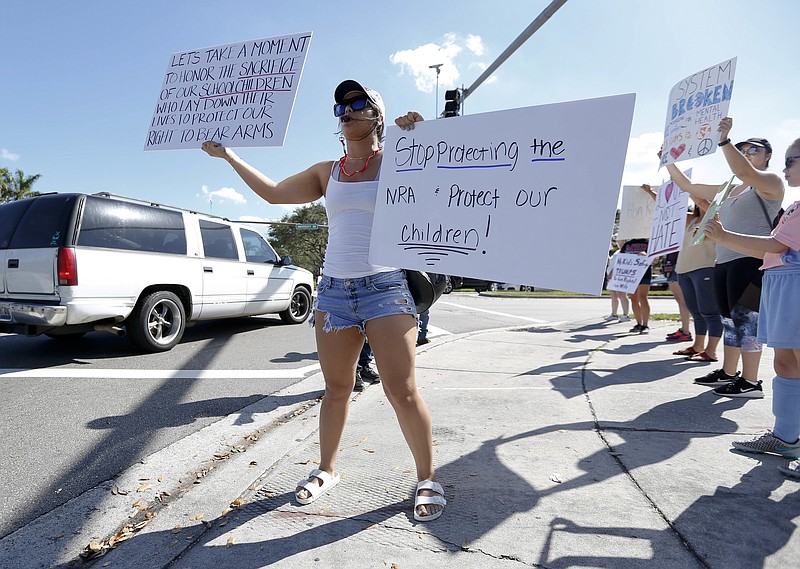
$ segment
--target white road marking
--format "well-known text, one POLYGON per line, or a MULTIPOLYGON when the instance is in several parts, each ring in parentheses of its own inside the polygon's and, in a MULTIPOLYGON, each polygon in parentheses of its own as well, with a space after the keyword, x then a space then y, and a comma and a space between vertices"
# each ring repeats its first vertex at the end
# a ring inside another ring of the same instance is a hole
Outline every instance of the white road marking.
POLYGON ((548 323, 548 321, 544 320, 511 314, 495 311, 471 307, 449 302, 439 300, 439 304, 442 304, 467 310, 481 312, 501 316, 518 319, 534 323, 541 324, 548 323))
POLYGON ((0 378, 40 378, 44 377, 53 378, 106 378, 110 377, 124 379, 134 378, 155 379, 168 379, 172 378, 191 379, 258 379, 303 378, 308 374, 319 370, 319 364, 315 363, 301 368, 281 370, 184 370, 128 369, 109 369, 57 368, 35 369, 0 369, 0 378))

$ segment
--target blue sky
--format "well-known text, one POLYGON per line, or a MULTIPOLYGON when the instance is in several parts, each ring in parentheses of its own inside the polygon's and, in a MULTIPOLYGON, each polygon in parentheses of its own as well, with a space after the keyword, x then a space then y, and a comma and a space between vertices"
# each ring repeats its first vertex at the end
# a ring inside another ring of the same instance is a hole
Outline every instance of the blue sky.
MULTIPOLYGON (((137 2, 3 0, 4 29, 0 37, 0 166, 42 176, 35 186, 38 191, 108 191, 230 217, 280 218, 288 209, 267 204, 249 191, 226 163, 206 157, 200 150, 143 152, 144 141, 171 53, 253 39, 311 31, 313 36, 284 147, 241 149, 238 153, 275 180, 286 177, 318 161, 341 156, 332 109, 332 91, 341 79, 354 78, 381 91, 390 118, 414 108, 430 119, 435 115, 435 74, 427 66, 444 62, 439 85, 441 111, 444 88, 471 84, 548 4, 549 0, 342 3, 317 0, 269 1, 141 0, 137 2)), ((656 152, 661 143, 670 88, 685 76, 733 57, 738 57, 735 88, 729 114, 734 117, 733 138, 767 137, 777 152, 771 170, 780 172, 784 149, 800 134, 797 40, 800 3, 793 0, 672 0, 570 0, 466 101, 466 112, 475 113, 636 92, 636 106, 623 184, 661 183, 656 152)), ((721 153, 682 163, 699 182, 720 183, 730 176, 721 153)), ((800 198, 789 190, 786 201, 800 198)))

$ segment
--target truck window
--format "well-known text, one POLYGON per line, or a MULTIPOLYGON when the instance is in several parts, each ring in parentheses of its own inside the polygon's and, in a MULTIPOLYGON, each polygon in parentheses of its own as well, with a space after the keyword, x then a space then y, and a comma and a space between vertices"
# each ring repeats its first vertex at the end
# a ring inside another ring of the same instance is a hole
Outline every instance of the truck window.
POLYGON ((278 259, 276 254, 272 248, 260 234, 252 230, 241 228, 241 234, 247 262, 266 263, 276 263, 278 259))
POLYGON ((87 196, 77 244, 81 246, 152 252, 168 253, 185 255, 187 251, 183 217, 179 212, 91 196, 87 196))
POLYGON ((7 249, 9 245, 12 236, 21 218, 30 206, 33 200, 19 200, 0 206, 0 249, 7 249))
POLYGON ((232 231, 229 226, 204 220, 199 220, 205 258, 216 258, 238 260, 238 254, 232 231))
POLYGON ((56 194, 35 198, 22 216, 10 240, 9 247, 17 249, 59 247, 63 245, 75 201, 78 197, 73 194, 56 194))

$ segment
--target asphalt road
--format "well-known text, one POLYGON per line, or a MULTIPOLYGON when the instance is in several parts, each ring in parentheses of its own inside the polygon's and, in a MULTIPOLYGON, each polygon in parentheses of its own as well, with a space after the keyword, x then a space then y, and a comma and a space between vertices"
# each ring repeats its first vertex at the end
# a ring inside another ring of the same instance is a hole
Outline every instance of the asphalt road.
MULTIPOLYGON (((29 338, 0 334, 0 506, 0 538, 115 475, 145 457, 318 371, 313 332, 307 325, 284 326, 278 318, 272 316, 200 323, 188 330, 182 342, 169 353, 142 355, 127 340, 104 333, 91 333, 77 342, 56 341, 45 337, 29 338)), ((480 330, 600 318, 609 312, 609 299, 582 298, 556 299, 480 296, 474 293, 455 293, 444 297, 431 309, 431 338, 480 330)), ((653 312, 675 312, 677 307, 671 298, 653 299, 653 312)), ((298 396, 297 403, 320 396, 322 387, 318 390, 298 396)), ((275 406, 294 402, 274 401, 275 406)))

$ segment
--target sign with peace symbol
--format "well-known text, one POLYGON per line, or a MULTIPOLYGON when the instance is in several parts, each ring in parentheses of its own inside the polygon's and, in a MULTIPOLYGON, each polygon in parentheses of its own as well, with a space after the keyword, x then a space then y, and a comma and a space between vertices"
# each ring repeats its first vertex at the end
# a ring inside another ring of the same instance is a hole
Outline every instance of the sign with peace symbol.
POLYGON ((713 150, 713 143, 712 139, 708 138, 704 138, 698 145, 697 153, 700 157, 709 153, 713 150))

